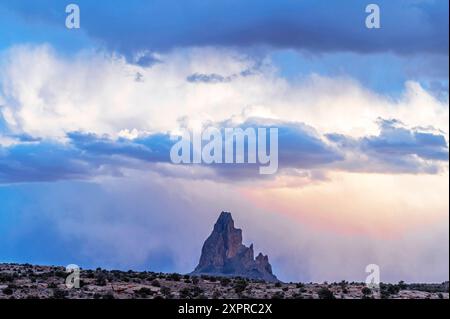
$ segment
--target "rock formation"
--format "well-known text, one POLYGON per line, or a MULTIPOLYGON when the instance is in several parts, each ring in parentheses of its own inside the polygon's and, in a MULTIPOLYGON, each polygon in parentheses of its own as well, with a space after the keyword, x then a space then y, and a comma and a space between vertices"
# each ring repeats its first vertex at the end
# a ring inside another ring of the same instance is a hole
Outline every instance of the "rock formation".
POLYGON ((273 275, 271 266, 268 260, 268 256, 264 256, 260 252, 256 259, 254 257, 253 244, 248 247, 242 244, 242 230, 234 228, 234 222, 229 212, 222 212, 217 221, 211 234, 204 243, 199 263, 192 274, 205 274, 221 276, 238 276, 268 281, 273 282, 278 281, 275 275, 273 275))

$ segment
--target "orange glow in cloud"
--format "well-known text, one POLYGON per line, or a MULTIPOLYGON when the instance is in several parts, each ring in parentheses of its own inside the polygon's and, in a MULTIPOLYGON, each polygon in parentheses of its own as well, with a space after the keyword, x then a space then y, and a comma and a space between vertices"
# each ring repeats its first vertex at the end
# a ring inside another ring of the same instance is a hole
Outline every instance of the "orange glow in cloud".
MULTIPOLYGON (((327 228, 332 231, 350 234, 364 234, 376 237, 389 238, 401 236, 407 231, 421 227, 426 227, 431 224, 443 222, 448 223, 448 216, 449 200, 448 196, 449 186, 447 173, 440 175, 393 175, 354 173, 332 173, 329 180, 295 188, 275 185, 269 188, 247 188, 243 191, 246 197, 254 204, 265 209, 291 216, 300 223, 315 228, 327 228)), ((275 183, 283 183, 282 180, 275 183)))

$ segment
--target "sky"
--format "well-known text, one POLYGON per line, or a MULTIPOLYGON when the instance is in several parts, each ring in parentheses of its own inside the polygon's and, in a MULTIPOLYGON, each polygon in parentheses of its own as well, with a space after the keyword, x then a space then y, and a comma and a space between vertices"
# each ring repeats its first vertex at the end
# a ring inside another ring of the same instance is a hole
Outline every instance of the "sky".
POLYGON ((243 242, 268 255, 275 274, 283 281, 364 281, 366 264, 379 264, 382 282, 441 282, 449 279, 449 84, 448 1, 431 0, 373 1, 380 7, 380 28, 369 29, 365 26, 367 1, 282 0, 261 2, 250 0, 122 1, 0 0, 0 261, 59 265, 76 264, 86 268, 130 269, 188 273, 196 267, 203 244, 221 211, 231 211, 237 227, 243 228, 243 242), (207 127, 278 127, 279 137, 279 169, 275 175, 260 175, 252 165, 175 165, 168 155, 180 130, 207 127), (65 7, 72 2, 80 7, 80 29, 67 29, 65 7))

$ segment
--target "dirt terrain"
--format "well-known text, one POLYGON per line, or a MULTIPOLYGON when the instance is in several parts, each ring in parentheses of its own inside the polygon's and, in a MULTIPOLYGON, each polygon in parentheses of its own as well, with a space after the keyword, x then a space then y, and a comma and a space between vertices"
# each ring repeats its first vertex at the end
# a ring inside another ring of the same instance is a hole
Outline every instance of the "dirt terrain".
POLYGON ((46 266, 37 266, 26 264, 0 264, 0 299, 7 298, 34 298, 38 299, 53 298, 111 299, 148 298, 174 298, 178 299, 203 298, 259 298, 270 299, 274 298, 319 299, 350 299, 373 298, 408 299, 428 298, 432 299, 449 298, 448 287, 448 282, 440 284, 406 284, 402 282, 395 284, 381 284, 379 289, 369 289, 362 283, 347 282, 327 283, 272 283, 241 278, 234 278, 203 276, 195 276, 147 272, 104 270, 99 268, 95 270, 80 270, 80 288, 67 288, 66 279, 69 274, 64 267, 46 266))

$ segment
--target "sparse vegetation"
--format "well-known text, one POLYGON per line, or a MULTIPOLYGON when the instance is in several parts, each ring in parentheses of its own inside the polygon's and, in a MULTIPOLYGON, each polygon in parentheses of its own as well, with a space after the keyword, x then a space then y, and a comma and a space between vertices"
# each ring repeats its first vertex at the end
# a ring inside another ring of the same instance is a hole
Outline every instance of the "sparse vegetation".
POLYGON ((276 292, 272 295, 272 299, 284 299, 285 295, 284 296, 283 292, 278 291, 276 292))
POLYGON ((247 281, 243 280, 244 279, 240 279, 235 282, 234 287, 235 292, 239 294, 243 292, 246 288, 248 284, 247 281))
POLYGON ((335 299, 333 292, 326 287, 322 287, 324 288, 319 289, 318 294, 319 299, 335 299))
POLYGON ((41 266, 30 266, 11 264, 0 264, 0 298, 29 299, 40 299, 53 298, 57 299, 70 298, 110 299, 115 298, 183 298, 192 299, 211 298, 218 299, 241 298, 310 299, 314 298, 329 299, 339 298, 343 299, 380 298, 410 298, 449 299, 448 282, 437 284, 409 284, 402 282, 395 284, 380 284, 379 293, 366 287, 364 283, 343 281, 331 283, 273 283, 236 277, 216 277, 209 275, 193 276, 174 273, 168 274, 161 273, 112 270, 108 271, 102 269, 81 271, 82 289, 66 289, 62 277, 63 271, 61 267, 41 266))
POLYGON ((168 278, 169 280, 176 281, 180 281, 181 279, 181 275, 177 273, 173 273, 169 275, 168 278))
POLYGON ((9 287, 7 287, 2 290, 3 294, 7 295, 11 295, 13 294, 13 290, 9 287))
POLYGON ((229 278, 225 277, 224 277, 222 278, 221 278, 220 282, 221 286, 225 287, 229 285, 231 281, 229 278))
POLYGON ((192 278, 192 282, 195 286, 196 285, 199 283, 199 278, 195 276, 195 277, 192 278))
POLYGON ((362 292, 364 296, 368 296, 372 294, 372 290, 371 289, 367 287, 363 287, 361 290, 361 292, 362 292))
POLYGON ((163 287, 162 286, 160 290, 161 294, 162 294, 167 297, 170 296, 171 292, 171 289, 168 287, 164 287, 166 286, 163 287))
POLYGON ((145 297, 153 295, 155 293, 149 288, 145 287, 141 287, 141 288, 135 291, 134 293, 139 297, 145 298, 145 297))
POLYGON ((67 291, 61 289, 55 288, 57 289, 53 289, 53 298, 58 299, 65 299, 67 295, 67 291))

